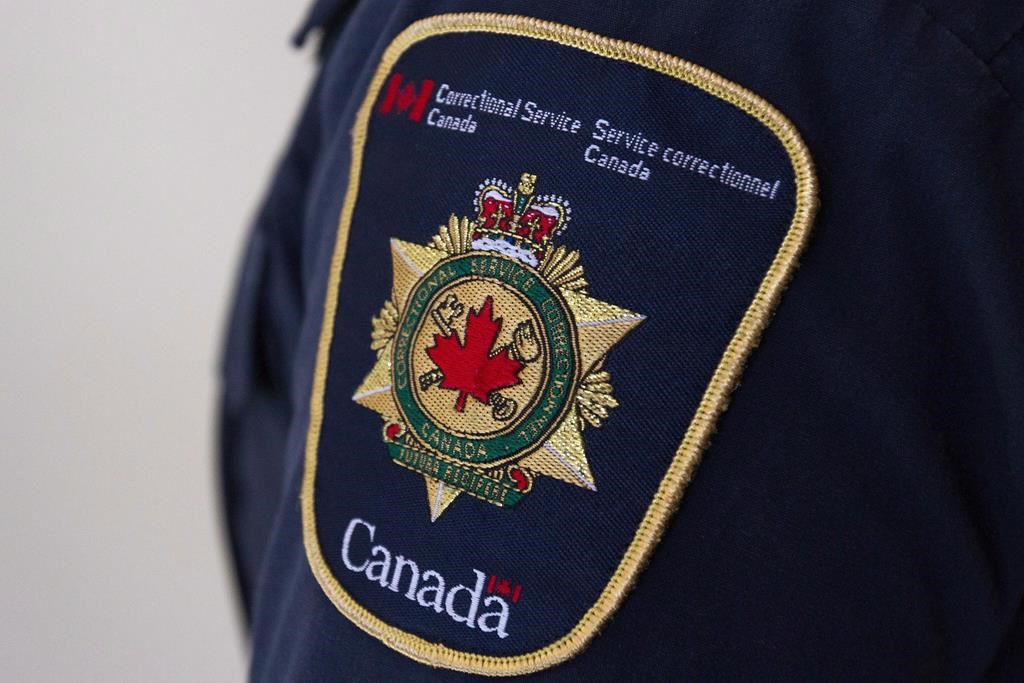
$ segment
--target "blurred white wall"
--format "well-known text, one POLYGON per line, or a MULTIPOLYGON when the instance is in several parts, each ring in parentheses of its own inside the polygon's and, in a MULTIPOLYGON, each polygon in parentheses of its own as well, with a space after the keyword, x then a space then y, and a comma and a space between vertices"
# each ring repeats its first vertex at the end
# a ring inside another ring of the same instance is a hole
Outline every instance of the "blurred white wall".
POLYGON ((0 8, 0 455, 0 678, 7 680, 233 681, 245 676, 245 651, 221 535, 213 454, 213 406, 220 331, 244 230, 281 149, 314 66, 311 51, 291 51, 287 38, 305 11, 306 0, 177 0, 173 2, 6 0, 0 8))

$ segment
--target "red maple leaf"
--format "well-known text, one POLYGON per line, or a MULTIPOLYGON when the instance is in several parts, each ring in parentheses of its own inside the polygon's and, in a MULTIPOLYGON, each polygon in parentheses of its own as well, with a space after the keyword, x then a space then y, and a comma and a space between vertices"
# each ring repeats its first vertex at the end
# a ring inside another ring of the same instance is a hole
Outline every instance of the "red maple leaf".
POLYGON ((456 331, 449 335, 434 334, 434 346, 425 350, 444 375, 440 387, 459 391, 454 408, 460 412, 464 411, 467 396, 471 395, 483 404, 488 404, 491 392, 521 383, 518 374, 524 364, 510 357, 507 346, 491 356, 492 347, 501 330, 502 318, 493 319, 492 314, 492 298, 488 296, 478 312, 470 311, 467 317, 464 344, 460 343, 456 331))

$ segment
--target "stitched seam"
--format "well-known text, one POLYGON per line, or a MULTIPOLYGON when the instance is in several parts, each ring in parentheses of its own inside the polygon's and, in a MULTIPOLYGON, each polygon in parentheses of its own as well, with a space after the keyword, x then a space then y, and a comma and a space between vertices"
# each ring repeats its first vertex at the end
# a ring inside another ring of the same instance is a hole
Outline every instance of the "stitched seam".
POLYGON ((991 59, 987 63, 989 65, 997 59, 1003 51, 1021 35, 1024 30, 1024 22, 1017 29, 1010 34, 1010 35, 994 52, 991 59))
MULTIPOLYGON (((1013 106, 1024 112, 1024 103, 1018 101, 1014 94, 991 67, 990 62, 985 60, 968 42, 943 22, 926 7, 918 1, 913 3, 927 18, 951 37, 977 61, 983 66, 988 76, 1002 91, 1007 97, 1013 106)), ((1004 44, 1000 46, 993 58, 1011 42, 1020 32, 1024 26, 1017 29, 1004 44)))

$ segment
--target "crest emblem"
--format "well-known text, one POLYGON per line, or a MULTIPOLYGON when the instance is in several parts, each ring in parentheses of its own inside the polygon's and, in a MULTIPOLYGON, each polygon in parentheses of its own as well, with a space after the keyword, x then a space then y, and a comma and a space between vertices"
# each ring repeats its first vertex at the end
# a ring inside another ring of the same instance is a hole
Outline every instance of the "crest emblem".
POLYGON ((371 347, 379 354, 376 362, 353 396, 353 401, 382 415, 382 437, 393 462, 424 477, 431 520, 435 520, 463 493, 501 507, 513 507, 532 491, 537 477, 549 477, 596 492, 597 486, 586 456, 583 432, 588 427, 599 427, 618 404, 604 362, 611 349, 644 320, 644 316, 589 296, 579 252, 552 243, 570 220, 570 204, 560 196, 535 196, 536 175, 524 173, 515 189, 495 178, 481 184, 475 196, 475 219, 452 215, 427 246, 391 239, 393 271, 392 295, 372 322, 371 347))

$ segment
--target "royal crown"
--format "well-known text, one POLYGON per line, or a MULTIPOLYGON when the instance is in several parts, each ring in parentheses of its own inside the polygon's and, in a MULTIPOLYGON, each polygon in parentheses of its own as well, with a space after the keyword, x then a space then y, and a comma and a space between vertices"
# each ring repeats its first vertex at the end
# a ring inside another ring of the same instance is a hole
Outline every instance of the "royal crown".
POLYGON ((553 237, 561 232, 570 219, 570 204, 562 197, 554 195, 535 196, 534 191, 537 178, 535 174, 523 173, 516 188, 499 179, 489 179, 480 184, 476 196, 477 218, 472 240, 472 247, 479 250, 497 251, 535 267, 542 261, 553 237))

